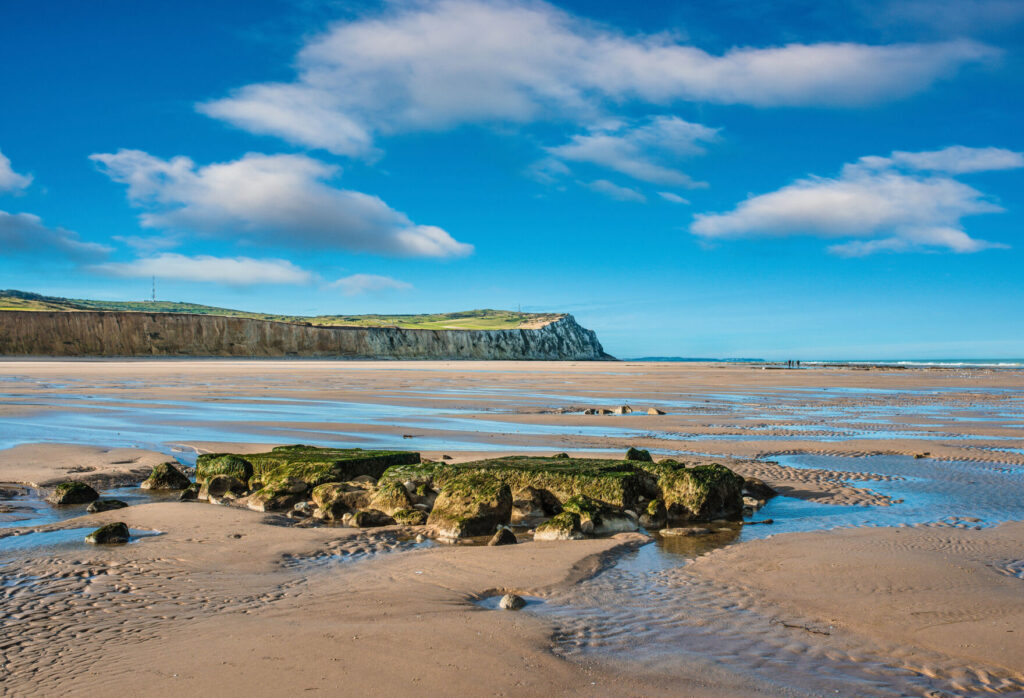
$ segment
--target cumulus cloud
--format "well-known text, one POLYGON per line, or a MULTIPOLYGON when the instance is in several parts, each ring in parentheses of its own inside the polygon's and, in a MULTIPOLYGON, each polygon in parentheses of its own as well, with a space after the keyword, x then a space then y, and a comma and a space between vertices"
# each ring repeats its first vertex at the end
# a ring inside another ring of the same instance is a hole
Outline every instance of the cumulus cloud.
POLYGON ((851 257, 882 251, 896 252, 934 248, 963 253, 1004 246, 970 237, 964 229, 961 219, 969 215, 1002 212, 1002 208, 987 199, 982 192, 951 177, 949 172, 977 172, 989 163, 987 169, 1006 169, 1009 151, 994 149, 974 149, 957 146, 943 150, 917 153, 895 152, 890 157, 867 157, 843 168, 839 177, 829 178, 810 176, 770 193, 749 197, 730 212, 697 214, 690 229, 694 234, 707 239, 719 239, 806 235, 824 238, 853 238, 828 248, 834 253, 851 257), (963 156, 965 165, 958 170, 951 153, 963 156))
POLYGON ((649 119, 640 125, 629 125, 619 122, 597 127, 586 133, 573 136, 569 143, 547 149, 548 154, 557 160, 588 163, 607 168, 641 181, 657 184, 690 187, 703 186, 688 175, 665 164, 666 158, 705 153, 701 144, 717 140, 717 129, 694 123, 672 116, 660 116, 649 119))
POLYGON ((121 150, 116 153, 95 154, 90 156, 111 179, 127 185, 130 202, 146 210, 139 218, 143 227, 193 230, 202 233, 283 245, 380 253, 401 256, 446 257, 468 255, 473 246, 457 241, 441 228, 416 224, 376 196, 332 187, 325 181, 337 175, 337 168, 303 155, 270 155, 250 153, 235 161, 199 166, 183 155, 167 161, 138 150, 121 150))
POLYGON ((222 283, 232 285, 282 284, 304 284, 315 280, 314 275, 284 259, 255 259, 247 257, 218 257, 207 255, 190 256, 174 253, 163 253, 157 255, 138 259, 128 262, 112 262, 91 266, 92 271, 121 277, 132 278, 154 277, 185 281, 222 283))
POLYGON ((50 228, 44 225, 38 216, 27 213, 14 214, 0 211, 0 249, 5 256, 23 253, 42 254, 68 258, 79 262, 99 259, 107 255, 112 248, 100 244, 80 240, 77 233, 61 228, 50 228))
POLYGON ((328 286, 341 289, 345 296, 354 296, 369 293, 393 290, 405 291, 413 288, 412 284, 386 276, 367 274, 354 274, 337 280, 328 286))
POLYGON ((592 190, 600 193, 620 201, 628 201, 640 203, 646 202, 646 197, 640 192, 634 189, 618 185, 606 180, 598 180, 588 183, 583 184, 592 190))
POLYGON ((968 40, 915 44, 868 45, 853 43, 791 44, 766 48, 740 47, 716 56, 665 33, 644 36, 598 26, 544 3, 507 0, 437 0, 433 2, 389 3, 382 14, 337 23, 302 47, 296 59, 297 74, 293 82, 244 85, 223 98, 198 105, 199 111, 255 133, 275 135, 293 143, 351 156, 367 156, 375 134, 451 127, 465 123, 526 123, 546 119, 588 121, 603 113, 606 106, 631 100, 660 105, 689 101, 766 106, 811 105, 857 105, 905 97, 957 72, 964 65, 991 61, 1000 54, 996 49, 968 40))
POLYGON ((13 170, 10 160, 0 151, 0 192, 18 191, 28 187, 32 181, 32 176, 20 174, 13 170))

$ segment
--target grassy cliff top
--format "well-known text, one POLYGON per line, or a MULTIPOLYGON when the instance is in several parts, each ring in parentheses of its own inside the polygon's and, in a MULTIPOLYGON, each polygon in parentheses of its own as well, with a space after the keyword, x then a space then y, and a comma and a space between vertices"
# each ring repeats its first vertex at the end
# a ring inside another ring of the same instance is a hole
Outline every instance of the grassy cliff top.
POLYGON ((309 324, 319 326, 395 327, 413 329, 468 329, 473 330, 537 328, 564 316, 559 314, 542 314, 486 309, 448 313, 395 315, 345 315, 295 316, 243 311, 190 303, 163 301, 103 301, 61 298, 14 290, 0 290, 0 311, 108 311, 176 313, 248 318, 272 321, 309 324))

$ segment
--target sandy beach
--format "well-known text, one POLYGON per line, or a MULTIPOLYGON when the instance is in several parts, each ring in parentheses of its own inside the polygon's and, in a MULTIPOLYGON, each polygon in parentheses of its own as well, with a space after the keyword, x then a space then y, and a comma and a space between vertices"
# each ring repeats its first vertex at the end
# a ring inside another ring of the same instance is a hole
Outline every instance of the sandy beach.
POLYGON ((0 363, 0 483, 16 490, 6 502, 22 508, 0 516, 0 571, 4 601, 0 629, 0 671, 4 693, 98 695, 113 685, 132 694, 278 695, 288 692, 456 695, 961 695, 1024 692, 1020 602, 1024 600, 1020 488, 1024 465, 1024 376, 1020 371, 811 369, 786 371, 722 364, 144 361, 9 361, 0 363), (286 443, 401 448, 455 463, 509 453, 616 457, 632 445, 687 462, 717 462, 772 485, 781 495, 742 524, 716 523, 703 539, 672 540, 642 532, 593 539, 494 547, 416 542, 424 527, 356 528, 296 525, 295 520, 231 506, 147 499, 132 488, 160 461, 193 464, 197 452, 253 453, 286 443), (129 508, 98 514, 47 510, 37 497, 67 478, 133 497, 129 508), (85 546, 84 533, 112 520, 126 522, 138 538, 124 547, 85 546), (508 591, 535 600, 519 613, 496 610, 488 602, 508 591), (583 410, 631 405, 630 414, 588 415, 583 410))

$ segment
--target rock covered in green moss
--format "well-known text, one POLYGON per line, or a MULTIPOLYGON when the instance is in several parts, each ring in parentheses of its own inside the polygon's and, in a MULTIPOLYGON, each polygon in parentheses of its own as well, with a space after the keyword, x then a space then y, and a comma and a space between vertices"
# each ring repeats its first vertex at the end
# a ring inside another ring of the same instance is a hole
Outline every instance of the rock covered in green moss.
POLYGON ((220 474, 210 477, 207 481, 202 484, 198 494, 198 499, 210 499, 217 500, 226 497, 237 498, 243 496, 247 490, 245 483, 232 476, 220 474))
POLYGON ((174 491, 186 489, 191 483, 188 477, 178 469, 174 463, 169 462, 165 462, 154 467, 147 479, 141 483, 140 487, 144 489, 174 491))
POLYGON ((114 522, 103 526, 90 533, 85 539, 86 543, 97 544, 120 544, 127 543, 130 539, 130 533, 127 525, 123 522, 114 522))
POLYGON ((638 530, 638 522, 636 516, 621 509, 610 507, 583 495, 577 495, 565 501, 562 505, 564 511, 579 515, 581 532, 588 534, 603 535, 622 532, 630 532, 638 530))
POLYGON ((99 513, 128 507, 126 502, 114 499, 98 499, 89 504, 86 510, 89 513, 99 513))
POLYGON ((248 485, 249 481, 253 474, 253 466, 246 458, 236 454, 216 453, 218 454, 203 454, 197 457, 196 474, 196 480, 200 485, 210 478, 217 475, 226 475, 234 478, 248 485))
POLYGON ((658 483, 666 508, 669 522, 694 521, 705 521, 721 518, 735 518, 741 515, 743 506, 742 499, 743 478, 737 475, 727 468, 717 464, 698 465, 688 468, 679 468, 658 463, 657 467, 658 483))
POLYGON ((65 506, 88 503, 94 501, 99 498, 98 492, 86 483, 78 481, 68 481, 57 485, 47 498, 48 502, 56 506, 65 506))
POLYGON ((252 465, 254 474, 265 485, 272 480, 289 477, 303 480, 312 487, 328 482, 346 482, 361 476, 367 476, 377 479, 390 466, 418 464, 421 458, 417 452, 326 448, 301 445, 276 447, 269 452, 245 455, 252 465))
POLYGON ((391 515, 395 522, 402 525, 415 526, 425 525, 428 519, 427 512, 417 509, 404 509, 393 512, 391 515))
POLYGON ((361 528, 379 527, 393 525, 396 523, 395 519, 381 511, 372 509, 361 510, 355 513, 352 518, 352 525, 361 528))
POLYGON ((510 487, 494 476, 470 471, 451 479, 443 485, 428 519, 428 525, 435 527, 442 538, 455 539, 493 534, 498 526, 509 523, 512 509, 512 497, 510 487))
POLYGON ((534 541, 578 540, 584 537, 581 527, 579 515, 573 512, 563 511, 563 512, 537 527, 534 536, 534 541))
POLYGON ((370 490, 361 483, 349 482, 347 483, 325 483, 314 488, 311 494, 312 500, 318 509, 320 517, 329 520, 340 520, 348 512, 369 507, 370 490))
POLYGON ((628 449, 625 458, 629 461, 654 462, 648 450, 634 448, 632 447, 628 449))
POLYGON ((372 490, 369 499, 369 507, 392 515, 397 511, 411 509, 414 505, 404 484, 394 480, 386 480, 378 483, 377 487, 372 490))
POLYGON ((530 488, 547 491, 560 502, 579 494, 584 494, 609 506, 624 508, 634 508, 650 477, 642 473, 637 463, 602 459, 572 459, 518 456, 513 456, 456 464, 425 464, 389 468, 382 479, 404 481, 409 479, 430 478, 433 488, 443 490, 449 481, 470 474, 477 474, 507 484, 513 492, 520 493, 530 488))

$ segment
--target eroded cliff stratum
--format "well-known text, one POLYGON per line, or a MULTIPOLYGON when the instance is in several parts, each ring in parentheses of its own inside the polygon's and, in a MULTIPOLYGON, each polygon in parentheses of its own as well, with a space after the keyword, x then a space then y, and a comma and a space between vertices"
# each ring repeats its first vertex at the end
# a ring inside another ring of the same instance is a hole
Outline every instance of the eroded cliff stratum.
POLYGON ((605 360, 613 358, 605 353, 594 332, 580 326, 571 315, 549 316, 527 328, 503 329, 411 329, 390 327, 317 326, 306 323, 196 314, 128 311, 33 311, 0 310, 0 355, 29 356, 175 356, 306 357, 372 359, 539 360, 605 360))

